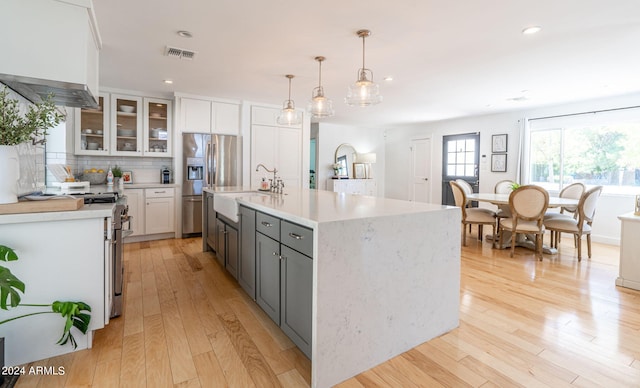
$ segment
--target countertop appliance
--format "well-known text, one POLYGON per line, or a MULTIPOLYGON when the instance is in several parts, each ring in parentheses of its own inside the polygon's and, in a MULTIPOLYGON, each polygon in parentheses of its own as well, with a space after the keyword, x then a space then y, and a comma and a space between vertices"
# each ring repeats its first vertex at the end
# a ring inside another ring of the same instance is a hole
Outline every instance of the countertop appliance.
POLYGON ((241 180, 241 142, 239 136, 227 135, 190 133, 183 133, 182 142, 183 173, 182 192, 182 237, 197 235, 202 233, 202 189, 207 187, 226 186, 237 186, 241 180))

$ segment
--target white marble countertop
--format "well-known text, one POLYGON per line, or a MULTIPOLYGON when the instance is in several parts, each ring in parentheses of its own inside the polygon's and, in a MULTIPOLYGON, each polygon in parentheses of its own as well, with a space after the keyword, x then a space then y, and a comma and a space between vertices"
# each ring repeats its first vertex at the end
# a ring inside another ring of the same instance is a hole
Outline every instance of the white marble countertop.
POLYGON ((248 192, 257 191, 257 189, 249 187, 250 186, 222 186, 224 187, 202 188, 203 192, 214 193, 212 194, 219 193, 231 193, 248 192))
POLYGON ((618 219, 628 221, 636 222, 640 222, 640 217, 639 215, 635 215, 634 212, 630 212, 630 213, 623 214, 618 216, 618 219))
POLYGON ((296 190, 290 189, 284 194, 263 193, 254 191, 254 195, 248 191, 247 196, 236 197, 238 203, 312 228, 322 223, 410 214, 438 211, 452 207, 447 206, 359 195, 354 195, 321 190, 300 189, 296 190))

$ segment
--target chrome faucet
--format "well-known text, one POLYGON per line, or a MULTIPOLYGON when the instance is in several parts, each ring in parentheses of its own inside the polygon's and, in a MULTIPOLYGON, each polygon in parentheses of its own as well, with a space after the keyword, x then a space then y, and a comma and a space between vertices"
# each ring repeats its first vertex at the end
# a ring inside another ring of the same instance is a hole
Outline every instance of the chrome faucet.
POLYGON ((262 164, 258 164, 255 171, 259 171, 260 166, 261 167, 266 171, 270 173, 273 173, 273 177, 272 181, 270 178, 270 190, 273 191, 276 189, 276 178, 277 170, 274 166, 273 170, 268 169, 267 167, 262 164))

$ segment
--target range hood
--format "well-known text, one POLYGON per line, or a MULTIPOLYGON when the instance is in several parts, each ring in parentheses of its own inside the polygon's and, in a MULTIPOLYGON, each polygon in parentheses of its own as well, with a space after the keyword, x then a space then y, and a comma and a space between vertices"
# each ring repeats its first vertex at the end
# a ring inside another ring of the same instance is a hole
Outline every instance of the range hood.
POLYGON ((2 14, 11 15, 0 24, 0 36, 11 37, 0 41, 0 50, 3 54, 3 58, 0 62, 0 82, 32 102, 38 102, 52 93, 57 106, 98 108, 98 54, 101 47, 101 42, 91 0, 2 0, 2 14), (24 28, 24 26, 37 26, 37 28, 24 28))
POLYGON ((53 100, 55 104, 69 107, 92 108, 97 109, 99 106, 98 102, 87 85, 51 80, 24 77, 6 74, 0 74, 0 82, 4 84, 33 103, 37 103, 51 94, 54 96, 53 100))

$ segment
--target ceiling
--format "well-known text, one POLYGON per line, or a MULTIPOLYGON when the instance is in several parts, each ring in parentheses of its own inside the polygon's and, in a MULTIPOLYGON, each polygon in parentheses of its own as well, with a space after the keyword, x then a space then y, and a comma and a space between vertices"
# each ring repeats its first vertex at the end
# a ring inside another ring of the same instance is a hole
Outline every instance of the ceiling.
POLYGON ((332 99, 336 115, 322 122, 371 127, 383 127, 499 112, 636 92, 640 90, 640 2, 636 0, 473 0, 461 1, 439 0, 327 0, 321 1, 299 0, 93 0, 103 44, 100 59, 100 86, 171 95, 175 92, 280 105, 287 98, 288 84, 284 74, 293 74, 292 97, 298 108, 305 108, 318 81, 318 64, 313 57, 323 55, 322 79, 326 97, 332 99), (349 84, 354 83, 362 60, 362 41, 355 32, 365 27, 373 33, 366 41, 366 66, 371 69, 385 99, 381 104, 364 108, 347 106, 343 101, 349 84), (196 51, 192 61, 164 56, 166 45, 196 51), (535 35, 522 35, 523 28, 537 24, 543 29, 535 35), (193 38, 182 38, 177 33, 180 29, 192 32, 193 38), (166 79, 174 80, 171 86, 162 82, 166 79), (383 81, 386 76, 392 76, 394 81, 383 81))

